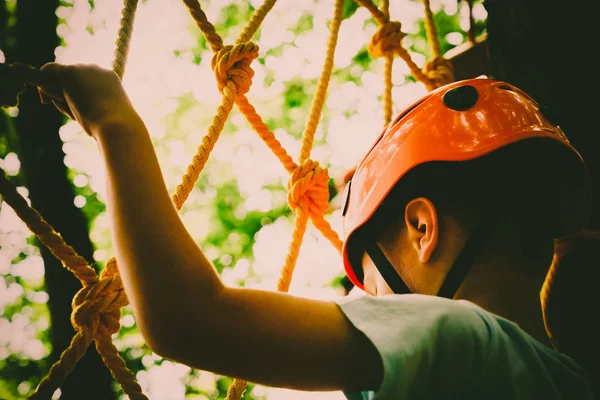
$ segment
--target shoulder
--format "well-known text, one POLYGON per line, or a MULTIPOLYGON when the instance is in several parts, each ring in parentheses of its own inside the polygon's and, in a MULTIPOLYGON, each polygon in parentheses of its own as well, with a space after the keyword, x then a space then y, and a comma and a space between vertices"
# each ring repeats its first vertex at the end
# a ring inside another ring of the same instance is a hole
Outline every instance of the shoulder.
POLYGON ((476 376, 484 369, 489 355, 489 346, 492 341, 490 328, 474 306, 469 303, 431 296, 412 294, 408 295, 393 295, 378 297, 362 296, 357 298, 338 301, 339 306, 350 322, 370 340, 379 353, 384 367, 384 380, 377 397, 382 395, 409 396, 414 388, 427 386, 426 382, 434 377, 445 382, 448 389, 476 376))
POLYGON ((469 352, 481 362, 497 334, 498 326, 492 317, 484 310, 469 302, 452 300, 429 295, 410 294, 406 295, 390 295, 379 297, 363 296, 352 299, 338 301, 339 307, 352 324, 366 335, 380 351, 395 352, 397 358, 406 353, 414 354, 416 352, 446 354, 458 352, 469 352))
POLYGON ((485 317, 486 312, 469 302, 452 300, 433 296, 414 294, 406 295, 389 295, 378 297, 366 296, 366 295, 355 298, 338 300, 337 303, 346 316, 355 324, 364 325, 384 321, 388 323, 395 322, 412 322, 424 328, 445 327, 456 329, 461 327, 482 329, 482 333, 488 333, 490 328, 485 317))

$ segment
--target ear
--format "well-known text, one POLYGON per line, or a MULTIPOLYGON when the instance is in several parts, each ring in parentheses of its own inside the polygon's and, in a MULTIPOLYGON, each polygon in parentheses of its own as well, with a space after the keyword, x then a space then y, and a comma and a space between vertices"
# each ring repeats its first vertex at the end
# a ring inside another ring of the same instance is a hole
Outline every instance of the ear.
POLYGON ((405 223, 407 228, 408 240, 417 252, 419 260, 422 264, 428 262, 438 245, 439 230, 438 215, 434 205, 428 198, 420 197, 412 200, 408 203, 405 209, 405 223))

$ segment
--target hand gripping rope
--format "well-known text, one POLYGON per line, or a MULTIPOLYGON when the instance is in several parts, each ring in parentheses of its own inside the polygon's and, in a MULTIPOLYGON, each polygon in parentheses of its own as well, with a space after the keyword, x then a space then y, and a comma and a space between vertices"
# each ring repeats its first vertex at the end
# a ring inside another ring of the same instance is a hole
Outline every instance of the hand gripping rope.
MULTIPOLYGON (((342 18, 344 0, 336 0, 323 68, 304 129, 298 163, 292 159, 246 97, 255 74, 250 65, 258 56, 259 48, 251 39, 277 0, 268 0, 256 10, 234 44, 226 46, 206 16, 197 0, 183 0, 195 22, 204 35, 214 55, 211 63, 222 99, 210 126, 172 197, 178 211, 187 199, 215 144, 235 104, 253 128, 281 162, 290 175, 288 183, 288 204, 296 216, 292 240, 277 286, 278 291, 287 293, 309 219, 340 252, 343 243, 323 215, 329 210, 328 171, 309 157, 323 108, 334 62, 334 55, 342 18)), ((100 276, 63 239, 19 193, 4 173, 0 173, 0 195, 38 238, 80 281, 83 287, 74 297, 71 320, 76 332, 70 344, 39 385, 30 399, 50 398, 93 342, 113 376, 132 400, 147 399, 132 373, 127 368, 110 337, 120 329, 121 308, 128 304, 115 258, 110 258, 100 276)), ((424 0, 427 36, 432 48, 433 57, 421 71, 401 44, 404 35, 399 22, 389 20, 389 0, 382 0, 380 9, 370 0, 355 0, 371 12, 379 27, 367 49, 373 57, 385 57, 383 102, 385 124, 390 123, 392 116, 392 65, 395 54, 407 63, 413 76, 430 90, 453 81, 451 62, 442 57, 436 30, 428 0, 424 0)), ((42 87, 52 86, 42 71, 26 64, 0 64, 0 106, 16 106, 19 93, 23 92, 27 84, 42 87)), ((121 79, 124 73, 138 0, 125 0, 112 68, 121 79)), ((237 378, 228 390, 227 399, 240 399, 248 383, 237 378)))

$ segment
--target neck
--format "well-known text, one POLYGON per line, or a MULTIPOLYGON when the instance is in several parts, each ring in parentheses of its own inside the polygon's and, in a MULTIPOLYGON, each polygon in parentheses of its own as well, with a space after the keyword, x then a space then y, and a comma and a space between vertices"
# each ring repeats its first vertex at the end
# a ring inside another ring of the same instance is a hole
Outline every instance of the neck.
POLYGON ((481 256, 474 264, 468 276, 455 297, 469 300, 490 312, 512 321, 531 336, 546 346, 552 348, 544 326, 539 293, 545 277, 545 273, 548 269, 552 260, 553 250, 553 241, 549 239, 534 244, 511 229, 509 225, 499 225, 496 233, 492 234, 481 256))

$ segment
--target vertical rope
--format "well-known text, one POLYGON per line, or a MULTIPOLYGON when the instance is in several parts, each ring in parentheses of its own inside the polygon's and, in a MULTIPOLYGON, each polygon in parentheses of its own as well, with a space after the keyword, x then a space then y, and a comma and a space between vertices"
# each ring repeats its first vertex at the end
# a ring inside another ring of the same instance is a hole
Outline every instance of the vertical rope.
MULTIPOLYGON (((275 4, 275 0, 267 0, 254 14, 237 41, 238 45, 224 47, 222 40, 206 17, 197 0, 183 0, 215 54, 213 64, 223 98, 210 127, 173 196, 174 204, 179 210, 188 197, 215 144, 235 103, 292 176, 289 185, 288 201, 297 214, 292 241, 277 287, 279 291, 288 291, 309 217, 317 227, 340 251, 342 242, 322 215, 328 206, 328 172, 309 158, 333 68, 334 54, 342 18, 343 0, 336 0, 324 64, 303 135, 299 166, 293 161, 244 95, 249 87, 253 72, 248 65, 257 55, 257 45, 247 43, 257 30, 267 14, 275 4)), ((60 386, 93 341, 106 364, 129 398, 136 400, 147 399, 132 373, 128 369, 111 340, 111 335, 119 330, 120 308, 127 304, 115 257, 109 259, 100 278, 62 239, 20 195, 5 176, 0 176, 0 191, 7 202, 41 240, 84 284, 73 300, 72 322, 77 331, 70 345, 52 367, 31 398, 49 397, 60 386)), ((125 0, 112 69, 121 79, 124 73, 138 0, 125 0)), ((228 391, 228 399, 239 399, 248 385, 245 381, 235 380, 228 391)))
POLYGON ((437 58, 442 56, 437 30, 434 18, 430 5, 430 0, 423 0, 425 12, 425 19, 424 19, 427 37, 429 43, 431 48, 432 54, 432 58, 437 58))
MULTIPOLYGON (((311 174, 319 164, 309 162, 310 150, 314 141, 314 137, 324 103, 325 96, 332 71, 334 54, 342 18, 343 0, 336 0, 334 15, 330 28, 330 35, 323 69, 312 104, 310 114, 303 133, 302 146, 299 159, 299 165, 295 165, 263 122, 244 96, 239 96, 236 101, 240 109, 261 137, 279 158, 288 172, 292 172, 292 177, 288 186, 288 200, 292 192, 292 188, 298 181, 306 177, 305 173, 311 174), (305 171, 303 167, 308 161, 308 166, 305 171)), ((297 214, 292 239, 277 286, 278 291, 287 292, 289 289, 307 226, 309 216, 320 215, 311 213, 304 209, 304 205, 300 205, 295 210, 297 214)), ((247 387, 247 381, 235 379, 233 383, 228 390, 226 400, 239 400, 247 387)), ((321 210, 320 214, 321 222, 319 226, 331 237, 335 236, 339 242, 337 235, 323 218, 321 210)), ((314 220, 320 220, 317 216, 314 220)))
MULTIPOLYGON (((386 125, 392 120, 393 110, 392 92, 393 86, 392 73, 394 58, 394 52, 393 51, 387 51, 384 56, 384 91, 382 97, 384 112, 384 125, 386 125)), ((390 17, 389 10, 389 0, 382 0, 381 8, 387 22, 389 22, 390 17)))
POLYGON ((122 79, 124 75, 126 62, 128 57, 131 38, 133 29, 133 25, 138 4, 138 0, 125 0, 124 3, 118 36, 113 64, 113 69, 118 76, 122 79))
POLYGON ((303 133, 302 144, 298 164, 302 164, 309 159, 314 137, 323 108, 325 98, 333 67, 335 49, 342 20, 343 0, 336 0, 335 5, 334 17, 331 22, 330 29, 330 35, 328 41, 326 55, 322 73, 318 82, 316 92, 312 104, 310 114, 303 133))
POLYGON ((394 52, 389 52, 385 55, 384 68, 384 91, 382 97, 383 106, 384 112, 384 126, 390 123, 392 119, 393 113, 393 105, 392 92, 393 86, 392 73, 394 58, 394 52))

